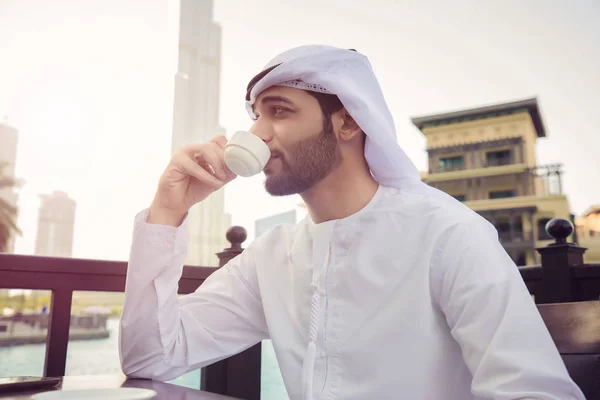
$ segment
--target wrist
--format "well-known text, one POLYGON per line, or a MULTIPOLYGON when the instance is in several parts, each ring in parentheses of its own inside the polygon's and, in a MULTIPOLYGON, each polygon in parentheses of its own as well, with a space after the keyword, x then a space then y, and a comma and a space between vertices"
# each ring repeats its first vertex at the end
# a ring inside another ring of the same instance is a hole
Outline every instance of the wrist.
POLYGON ((178 227, 181 225, 187 214, 187 212, 183 212, 167 209, 153 203, 150 207, 146 222, 150 224, 164 225, 169 226, 178 227))

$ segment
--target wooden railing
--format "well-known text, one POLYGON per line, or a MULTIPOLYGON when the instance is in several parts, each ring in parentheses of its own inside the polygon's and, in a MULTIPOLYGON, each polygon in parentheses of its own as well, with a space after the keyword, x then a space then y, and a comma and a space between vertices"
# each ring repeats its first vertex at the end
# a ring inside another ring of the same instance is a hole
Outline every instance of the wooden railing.
POLYGON ((575 302, 600 299, 600 264, 584 264, 584 258, 585 248, 580 247, 575 243, 568 243, 567 238, 573 233, 573 225, 569 221, 562 219, 554 219, 548 223, 546 229, 548 233, 555 241, 547 246, 537 249, 541 256, 542 265, 536 266, 519 267, 522 276, 530 292, 535 298, 535 302, 539 304, 575 302))
MULTIPOLYGON (((0 288, 13 289, 51 290, 51 300, 44 366, 44 376, 65 376, 67 349, 69 338, 72 298, 75 291, 125 292, 127 262, 121 262, 81 259, 29 256, 0 253, 0 288)), ((201 389, 241 398, 260 399, 260 374, 261 350, 259 344, 242 353, 204 368, 201 375, 201 389)), ((202 267, 184 266, 178 289, 179 294, 193 293, 217 267, 202 267)), ((240 227, 231 227, 225 235, 231 246, 218 254, 220 267, 242 252, 242 244, 247 238, 246 231, 240 227)))
MULTIPOLYGON (((55 258, 0 254, 0 288, 14 288, 52 291, 52 299, 46 349, 44 376, 63 376, 65 371, 73 291, 94 291, 123 292, 125 287, 127 263, 67 258, 55 258)), ((585 250, 572 243, 567 243, 566 239, 572 231, 571 222, 564 220, 551 220, 547 227, 548 232, 556 242, 537 250, 541 254, 542 266, 518 267, 531 294, 535 296, 536 303, 559 303, 598 300, 600 295, 600 264, 584 264, 583 257, 585 250)), ((201 375, 201 389, 235 397, 256 400, 260 399, 261 347, 260 343, 246 351, 204 368, 201 375)), ((185 266, 177 291, 181 294, 192 293, 217 267, 195 267, 185 266)), ((242 244, 246 239, 246 231, 240 227, 232 227, 226 234, 231 247, 218 254, 220 267, 242 252, 242 244)))

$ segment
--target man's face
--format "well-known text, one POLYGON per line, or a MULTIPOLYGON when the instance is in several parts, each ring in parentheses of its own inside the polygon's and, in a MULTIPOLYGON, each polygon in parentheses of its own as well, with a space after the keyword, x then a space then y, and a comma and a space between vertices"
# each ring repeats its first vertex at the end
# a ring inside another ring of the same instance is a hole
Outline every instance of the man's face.
POLYGON ((265 141, 271 150, 271 158, 264 169, 266 177, 265 188, 268 193, 275 196, 282 196, 305 192, 328 175, 338 164, 341 158, 332 118, 324 119, 318 100, 303 90, 285 87, 271 87, 263 92, 257 97, 254 107, 254 112, 257 118, 251 130, 265 141))

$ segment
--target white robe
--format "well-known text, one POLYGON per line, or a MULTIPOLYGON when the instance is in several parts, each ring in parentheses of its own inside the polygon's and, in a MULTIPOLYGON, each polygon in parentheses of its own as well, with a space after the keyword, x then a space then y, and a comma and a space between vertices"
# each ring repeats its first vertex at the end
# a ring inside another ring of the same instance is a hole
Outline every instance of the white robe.
POLYGON ((309 217, 295 226, 280 226, 259 237, 240 255, 209 277, 195 293, 178 298, 177 287, 186 253, 186 224, 176 228, 146 223, 147 210, 136 216, 121 326, 120 351, 123 370, 129 376, 168 380, 239 352, 264 339, 271 338, 290 399, 401 399, 420 400, 525 399, 579 400, 585 397, 570 377, 516 267, 500 245, 495 228, 463 205, 445 202, 437 197, 381 186, 366 208, 347 218, 314 225, 309 217))

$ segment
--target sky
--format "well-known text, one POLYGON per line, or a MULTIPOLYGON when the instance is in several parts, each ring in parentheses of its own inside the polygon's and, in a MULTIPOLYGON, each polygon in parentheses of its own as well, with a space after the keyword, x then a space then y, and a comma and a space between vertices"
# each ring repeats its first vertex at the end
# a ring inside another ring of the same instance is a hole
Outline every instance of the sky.
MULTIPOLYGON (((214 20, 222 26, 222 54, 220 120, 229 135, 252 126, 243 104, 247 81, 279 52, 302 44, 326 44, 356 49, 369 57, 395 120, 399 142, 420 170, 427 170, 424 136, 409 122, 412 117, 538 96, 548 136, 537 143, 538 164, 561 162, 564 166, 563 186, 576 215, 600 201, 600 131, 600 77, 600 3, 596 0, 511 0, 401 1, 383 0, 355 1, 329 0, 293 2, 270 0, 214 0, 214 20)), ((0 0, 0 117, 20 130, 16 174, 25 182, 20 191, 21 214, 18 222, 25 234, 17 240, 16 253, 33 254, 39 194, 61 190, 77 201, 73 257, 127 260, 134 215, 150 204, 159 178, 170 157, 173 85, 177 56, 178 1, 172 0, 53 0, 0 0)), ((226 211, 232 214, 232 224, 244 226, 252 238, 255 219, 291 209, 301 201, 299 197, 273 198, 264 192, 261 175, 251 178, 238 178, 226 187, 226 211)))

